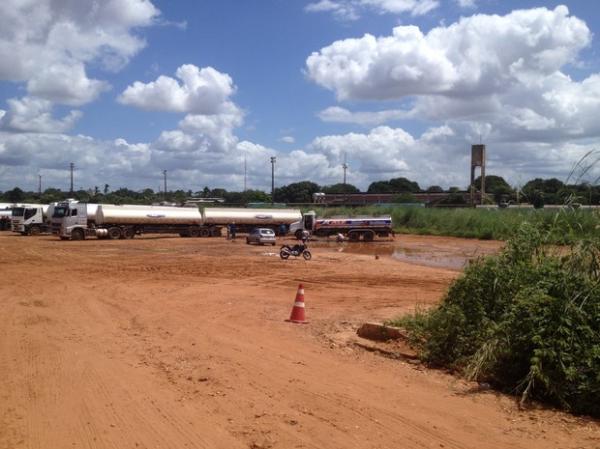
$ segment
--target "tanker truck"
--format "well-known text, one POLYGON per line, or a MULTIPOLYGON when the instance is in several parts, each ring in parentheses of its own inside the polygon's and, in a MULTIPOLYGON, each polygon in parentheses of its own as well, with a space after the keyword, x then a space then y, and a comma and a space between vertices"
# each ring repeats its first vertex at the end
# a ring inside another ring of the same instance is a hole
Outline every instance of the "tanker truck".
POLYGON ((12 231, 25 235, 37 235, 51 232, 51 219, 55 206, 59 203, 51 203, 50 205, 34 204, 23 204, 13 208, 11 218, 11 225, 12 231))
POLYGON ((71 202, 55 207, 54 219, 60 222, 58 235, 63 239, 79 240, 92 236, 102 239, 132 238, 143 233, 174 233, 184 237, 205 237, 220 236, 223 225, 234 224, 241 233, 255 227, 269 227, 276 230, 282 230, 301 217, 300 210, 269 210, 218 208, 207 208, 202 212, 197 208, 179 207, 125 205, 121 206, 109 205, 98 205, 92 216, 85 204, 71 202), (56 215, 62 216, 59 220, 56 215))
MULTIPOLYGON (((64 209, 57 206, 53 219, 60 224, 58 235, 62 240, 82 240, 88 237, 95 236, 100 239, 127 239, 145 233, 176 233, 182 236, 199 236, 203 229, 201 212, 196 208, 188 208, 157 206, 129 205, 93 205, 72 202, 65 205, 64 209)), ((220 232, 220 228, 214 228, 213 232, 220 232)), ((210 233, 202 234, 208 236, 210 233)))
POLYGON ((10 230, 11 228, 11 216, 12 212, 11 209, 7 208, 0 208, 0 231, 6 230, 10 230))
POLYGON ((317 218, 314 210, 306 213, 302 216, 302 220, 294 223, 290 226, 290 232, 300 239, 303 231, 306 230, 314 235, 321 236, 327 236, 341 234, 345 235, 351 241, 357 241, 362 240, 366 242, 372 242, 375 236, 386 237, 393 233, 391 216, 369 217, 345 217, 317 218))

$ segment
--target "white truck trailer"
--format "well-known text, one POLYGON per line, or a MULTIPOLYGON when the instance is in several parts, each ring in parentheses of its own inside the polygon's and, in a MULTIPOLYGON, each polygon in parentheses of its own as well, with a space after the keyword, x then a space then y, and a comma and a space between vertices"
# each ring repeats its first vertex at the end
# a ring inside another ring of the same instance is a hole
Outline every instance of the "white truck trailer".
POLYGON ((223 226, 234 224, 240 233, 255 227, 268 227, 277 231, 289 225, 301 217, 300 210, 207 208, 202 212, 195 207, 177 207, 126 205, 121 206, 107 205, 97 205, 95 212, 91 212, 85 203, 62 203, 56 206, 53 219, 59 235, 62 239, 80 240, 92 236, 111 239, 130 238, 145 233, 174 233, 184 237, 205 237, 220 236, 223 226))
POLYGON ((345 235, 351 241, 357 241, 362 240, 366 242, 372 242, 375 236, 386 237, 393 233, 392 222, 391 216, 371 217, 345 217, 317 218, 314 210, 304 214, 301 221, 294 223, 290 226, 290 232, 300 239, 303 231, 306 230, 315 235, 320 236, 327 236, 341 234, 345 235))

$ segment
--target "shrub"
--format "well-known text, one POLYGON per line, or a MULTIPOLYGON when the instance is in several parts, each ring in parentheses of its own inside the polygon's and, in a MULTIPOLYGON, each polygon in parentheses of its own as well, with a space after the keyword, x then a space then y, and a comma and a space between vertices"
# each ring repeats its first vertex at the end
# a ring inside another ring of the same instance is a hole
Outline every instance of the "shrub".
POLYGON ((440 305, 434 309, 398 319, 397 323, 407 328, 413 345, 419 350, 422 358, 432 366, 447 367, 461 372, 473 379, 488 382, 503 391, 520 394, 522 401, 535 398, 557 405, 574 412, 600 416, 600 241, 596 239, 582 240, 565 250, 546 245, 552 230, 524 223, 500 255, 477 260, 468 267, 460 278, 454 282, 440 305))

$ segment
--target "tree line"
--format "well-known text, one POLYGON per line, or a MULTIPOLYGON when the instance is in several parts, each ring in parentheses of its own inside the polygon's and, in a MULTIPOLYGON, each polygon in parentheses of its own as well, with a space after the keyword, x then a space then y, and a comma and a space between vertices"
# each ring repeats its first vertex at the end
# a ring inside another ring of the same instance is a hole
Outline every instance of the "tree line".
MULTIPOLYGON (((200 191, 180 190, 157 192, 152 189, 134 190, 123 188, 112 190, 107 183, 101 188, 97 186, 87 190, 65 191, 55 188, 48 188, 41 193, 32 191, 24 191, 18 187, 0 193, 0 201, 13 203, 26 202, 45 204, 70 198, 84 202, 122 204, 150 204, 162 202, 183 203, 190 198, 222 198, 226 204, 271 203, 313 203, 313 194, 319 192, 334 194, 344 194, 362 193, 355 185, 341 183, 325 186, 307 180, 293 183, 275 188, 273 200, 270 193, 259 190, 231 191, 221 188, 213 188, 205 187, 200 191)), ((586 183, 574 184, 566 184, 555 178, 544 179, 538 178, 529 181, 520 188, 512 188, 501 176, 487 175, 485 179, 485 192, 498 203, 519 202, 528 202, 539 208, 545 204, 563 204, 567 202, 585 204, 600 204, 600 186, 586 183)), ((416 182, 403 177, 381 181, 376 181, 370 184, 366 193, 382 194, 395 194, 392 202, 405 203, 416 202, 415 193, 449 193, 446 203, 465 203, 463 195, 458 195, 459 191, 468 191, 469 187, 461 188, 456 186, 444 189, 436 184, 423 188, 416 182)), ((481 177, 475 180, 474 186, 477 191, 481 189, 481 177)))

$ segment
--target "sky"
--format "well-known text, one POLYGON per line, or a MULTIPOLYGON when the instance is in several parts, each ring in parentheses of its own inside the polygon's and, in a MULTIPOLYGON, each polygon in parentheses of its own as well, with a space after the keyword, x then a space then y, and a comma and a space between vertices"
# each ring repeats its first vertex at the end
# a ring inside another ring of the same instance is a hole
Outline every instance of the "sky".
POLYGON ((470 145, 484 142, 487 148, 487 173, 502 176, 515 187, 537 177, 593 182, 600 176, 600 167, 582 171, 581 165, 590 165, 600 147, 600 59, 598 43, 600 8, 596 1, 426 0, 67 0, 1 0, 0 5, 0 189, 37 190, 39 174, 44 187, 69 188, 69 163, 75 163, 75 189, 102 187, 160 190, 165 169, 170 189, 201 190, 206 186, 230 190, 257 189, 271 191, 271 157, 275 155, 275 186, 308 179, 323 186, 343 182, 343 162, 348 164, 347 181, 364 190, 373 181, 402 177, 417 181, 423 189, 431 185, 467 187, 470 178, 470 145))

